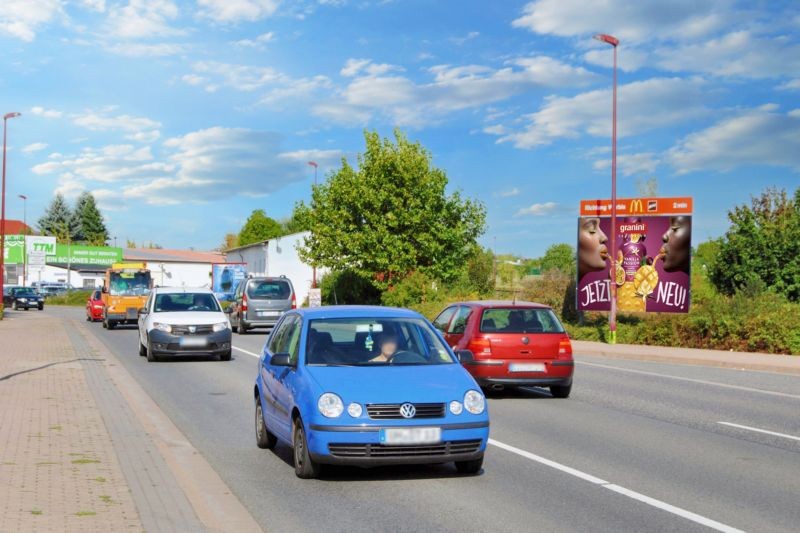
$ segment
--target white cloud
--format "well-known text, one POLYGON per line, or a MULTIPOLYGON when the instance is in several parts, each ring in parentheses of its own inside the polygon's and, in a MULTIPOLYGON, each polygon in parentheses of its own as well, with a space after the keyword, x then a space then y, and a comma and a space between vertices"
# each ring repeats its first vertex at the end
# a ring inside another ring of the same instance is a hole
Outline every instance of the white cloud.
POLYGON ((513 188, 493 193, 493 196, 497 198, 505 198, 517 196, 521 193, 520 189, 514 186, 513 188))
POLYGON ((200 85, 206 82, 208 80, 205 77, 193 74, 186 74, 181 77, 181 80, 185 83, 189 85, 196 86, 200 85))
POLYGON ((558 208, 558 204, 554 202, 547 202, 545 203, 535 203, 528 207, 520 209, 516 214, 516 216, 542 216, 552 212, 558 208))
POLYGON ((627 0, 605 0, 601 2, 588 3, 584 0, 536 0, 525 5, 521 16, 511 23, 514 27, 527 29, 536 33, 566 37, 589 36, 603 29, 619 38, 623 43, 670 39, 683 39, 702 38, 731 23, 732 12, 730 0, 707 0, 700 2, 693 0, 638 0, 634 2, 627 0))
POLYGON ((708 73, 718 76, 732 76, 750 78, 765 78, 794 75, 800 70, 800 45, 790 42, 784 37, 769 38, 757 36, 750 32, 742 30, 728 33, 720 37, 696 44, 692 43, 676 46, 662 47, 655 51, 658 66, 666 70, 676 72, 693 72, 708 73))
POLYGON ((545 56, 536 56, 513 60, 500 69, 477 65, 458 66, 440 65, 427 70, 433 77, 432 82, 419 84, 401 75, 384 75, 391 69, 389 65, 375 65, 369 60, 348 60, 341 74, 355 77, 330 100, 316 105, 313 110, 314 114, 342 123, 362 123, 377 115, 381 115, 396 124, 404 126, 419 126, 433 122, 451 112, 497 102, 537 87, 567 87, 584 85, 595 79, 595 75, 580 67, 574 67, 545 56))
POLYGON ((208 18, 218 22, 229 23, 244 21, 257 21, 272 15, 276 10, 280 0, 198 0, 198 4, 201 8, 198 14, 202 17, 208 18))
POLYGON ((124 5, 115 5, 109 9, 108 22, 109 26, 108 33, 116 38, 123 39, 152 38, 178 35, 182 35, 184 31, 170 26, 170 21, 176 19, 180 13, 176 4, 171 0, 130 0, 124 5))
POLYGON ((274 33, 270 31, 259 35, 253 39, 244 39, 233 42, 237 46, 251 48, 263 49, 265 44, 274 41, 275 36, 274 33))
MULTIPOLYGON (((617 164, 618 170, 622 175, 626 176, 648 174, 652 174, 659 164, 659 160, 656 154, 652 152, 642 152, 644 153, 626 154, 620 154, 617 158, 617 164)), ((611 166, 611 159, 602 159, 594 162, 592 167, 596 170, 608 170, 611 166)))
POLYGON ((222 85, 241 91, 253 91, 271 85, 284 82, 290 79, 286 75, 270 67, 238 65, 213 61, 200 61, 193 64, 193 70, 202 75, 220 77, 222 85))
POLYGON ((147 143, 152 142, 160 136, 159 129, 162 125, 158 122, 144 117, 137 117, 129 115, 119 115, 113 116, 100 112, 88 111, 86 113, 75 115, 72 122, 77 125, 93 131, 115 131, 124 132, 126 139, 147 143))
POLYGON ((80 0, 80 3, 86 8, 93 11, 100 12, 104 12, 106 8, 105 4, 105 0, 80 0))
POLYGON ((32 143, 25 146, 20 150, 24 153, 32 153, 46 149, 48 146, 48 144, 40 142, 32 143))
POLYGON ((781 84, 776 88, 779 90, 789 90, 787 91, 796 90, 800 90, 800 78, 796 78, 785 82, 781 84))
POLYGON ((33 115, 40 116, 46 118, 60 118, 64 114, 60 111, 51 109, 49 110, 44 108, 40 106, 35 106, 30 109, 30 111, 33 115))
POLYGON ((35 39, 37 30, 51 21, 58 15, 63 14, 61 0, 4 0, 0 9, 0 33, 29 43, 35 39))
MULTIPOLYGON (((632 72, 646 66, 650 58, 650 54, 642 49, 631 47, 626 47, 618 51, 618 68, 623 71, 632 72)), ((582 57, 586 62, 608 68, 613 68, 613 51, 606 45, 601 48, 597 47, 586 52, 582 57)))
POLYGON ((769 104, 759 108, 749 110, 737 116, 723 120, 708 128, 688 135, 679 141, 667 154, 668 161, 681 174, 702 170, 728 171, 744 165, 758 165, 781 166, 800 169, 800 108, 782 114, 775 105, 769 104))
POLYGON ((459 46, 464 44, 468 41, 475 39, 481 35, 478 31, 472 31, 464 36, 460 37, 456 37, 450 38, 450 41, 459 46))
MULTIPOLYGON (((709 112, 703 103, 708 97, 705 91, 706 83, 698 78, 653 78, 619 86, 618 136, 623 137, 701 117, 709 112)), ((593 136, 611 136, 610 110, 612 102, 612 95, 609 89, 588 91, 572 97, 550 96, 540 110, 526 117, 530 124, 523 130, 500 137, 500 142, 512 142, 517 148, 530 148, 551 143, 558 138, 576 138, 586 134, 593 136)))
POLYGON ((159 57, 175 55, 185 52, 187 50, 187 46, 183 44, 171 43, 153 43, 155 44, 139 43, 124 42, 115 44, 106 47, 106 49, 112 53, 124 56, 133 57, 159 57))

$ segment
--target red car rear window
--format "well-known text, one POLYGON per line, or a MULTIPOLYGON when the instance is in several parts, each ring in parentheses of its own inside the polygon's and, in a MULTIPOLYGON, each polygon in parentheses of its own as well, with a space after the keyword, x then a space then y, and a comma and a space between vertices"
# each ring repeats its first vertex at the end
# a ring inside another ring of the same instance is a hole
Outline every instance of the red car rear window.
POLYGON ((483 311, 479 330, 484 333, 564 333, 564 328, 551 309, 516 308, 490 308, 483 311))

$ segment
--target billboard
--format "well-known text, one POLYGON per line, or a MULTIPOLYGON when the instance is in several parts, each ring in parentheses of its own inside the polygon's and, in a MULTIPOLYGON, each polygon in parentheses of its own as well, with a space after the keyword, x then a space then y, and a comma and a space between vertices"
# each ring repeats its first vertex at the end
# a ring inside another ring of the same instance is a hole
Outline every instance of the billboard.
POLYGON ((115 263, 121 262, 123 254, 121 248, 76 245, 56 244, 54 254, 47 254, 46 259, 47 264, 69 264, 104 266, 110 266, 115 263))
POLYGON ((4 256, 4 262, 10 264, 23 264, 23 259, 25 244, 25 236, 21 235, 5 235, 3 252, 4 256))
POLYGON ((692 198, 641 198, 637 199, 617 199, 617 228, 611 229, 611 200, 582 200, 578 224, 578 254, 577 308, 581 311, 610 311, 612 282, 617 286, 617 309, 621 312, 664 312, 687 313, 690 306, 690 287, 692 198), (610 250, 612 230, 616 235, 616 250, 610 250), (617 267, 611 272, 611 253, 615 254, 617 267))
POLYGON ((212 266, 212 279, 211 288, 220 301, 230 300, 232 297, 240 281, 246 277, 247 273, 245 263, 214 263, 212 266))

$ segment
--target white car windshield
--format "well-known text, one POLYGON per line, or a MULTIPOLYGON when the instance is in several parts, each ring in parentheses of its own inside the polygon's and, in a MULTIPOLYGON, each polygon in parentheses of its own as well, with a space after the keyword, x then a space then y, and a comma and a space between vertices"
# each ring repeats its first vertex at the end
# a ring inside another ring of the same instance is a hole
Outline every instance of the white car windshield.
POLYGON ((209 312, 222 311, 212 293, 188 293, 169 293, 156 295, 154 310, 156 312, 181 312, 192 311, 209 312))
POLYGON ((424 320, 412 318, 367 318, 320 319, 312 320, 309 325, 306 363, 310 365, 354 366, 419 365, 454 364, 454 360, 436 333, 424 320))

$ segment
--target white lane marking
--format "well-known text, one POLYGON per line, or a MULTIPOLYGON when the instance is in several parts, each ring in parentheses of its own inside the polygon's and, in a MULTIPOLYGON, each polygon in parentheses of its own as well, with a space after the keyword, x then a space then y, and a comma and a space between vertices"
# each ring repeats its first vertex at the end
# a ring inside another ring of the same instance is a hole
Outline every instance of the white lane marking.
POLYGON ((744 533, 740 530, 689 511, 609 482, 579 470, 490 438, 487 443, 536 462, 543 464, 588 482, 649 505, 676 515, 712 529, 729 533, 744 533))
POLYGON ((733 533, 743 531, 708 518, 650 497, 614 484, 603 485, 608 489, 633 499, 676 515, 699 524, 718 531, 733 533))
POLYGON ((576 361, 580 365, 584 365, 603 368, 644 375, 660 377, 664 378, 720 387, 775 396, 790 398, 795 399, 800 399, 800 395, 747 387, 705 380, 690 378, 640 370, 630 369, 609 365, 580 361, 576 361))
POLYGON ((250 355, 254 357, 259 358, 261 357, 261 355, 238 347, 232 345, 232 348, 248 355, 250 355))
POLYGON ((780 437, 793 440, 800 441, 800 437, 790 435, 771 431, 748 426, 741 425, 733 423, 721 421, 719 421, 716 423, 727 426, 751 431, 780 437))

